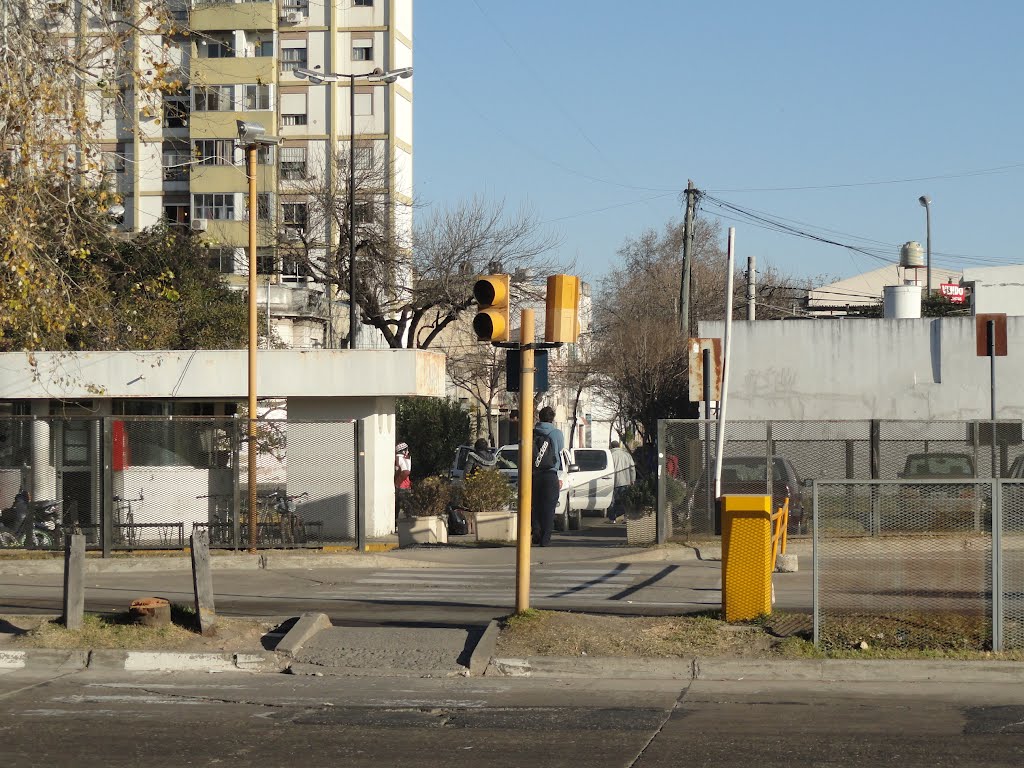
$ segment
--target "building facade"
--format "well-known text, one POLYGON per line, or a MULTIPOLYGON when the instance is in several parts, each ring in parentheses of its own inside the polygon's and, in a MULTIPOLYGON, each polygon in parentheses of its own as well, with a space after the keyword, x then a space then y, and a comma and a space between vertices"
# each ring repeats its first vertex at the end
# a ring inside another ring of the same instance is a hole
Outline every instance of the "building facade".
POLYGON ((177 88, 146 90, 121 85, 113 92, 102 61, 85 86, 89 116, 99 123, 105 173, 124 201, 123 229, 133 232, 163 222, 197 231, 208 246, 209 261, 233 283, 244 286, 248 272, 248 182, 243 148, 238 144, 237 120, 256 122, 281 142, 257 153, 259 302, 267 309, 279 341, 294 347, 342 346, 348 333, 348 295, 325 284, 347 285, 328 255, 346 251, 349 183, 352 177, 356 236, 361 241, 370 228, 393 233, 399 242, 407 242, 411 227, 412 175, 412 80, 390 83, 365 76, 412 66, 412 0, 169 0, 166 18, 147 18, 142 0, 115 0, 105 0, 92 15, 84 9, 73 21, 78 36, 96 35, 120 13, 133 15, 141 29, 124 53, 136 72, 167 64, 163 81, 181 83, 177 88), (334 82, 312 83, 295 75, 301 67, 345 75, 334 82))

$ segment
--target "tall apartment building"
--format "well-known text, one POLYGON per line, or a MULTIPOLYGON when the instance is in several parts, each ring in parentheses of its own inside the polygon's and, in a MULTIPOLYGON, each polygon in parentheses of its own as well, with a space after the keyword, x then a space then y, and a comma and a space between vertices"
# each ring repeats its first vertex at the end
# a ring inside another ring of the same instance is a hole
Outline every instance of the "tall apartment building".
MULTIPOLYGON (((407 239, 411 226, 412 174, 412 81, 404 78, 391 83, 364 77, 377 70, 391 71, 412 66, 412 0, 171 0, 171 12, 188 34, 137 34, 127 55, 143 71, 161 50, 185 87, 174 93, 119 92, 118 109, 103 78, 86 84, 91 115, 99 120, 106 167, 123 198, 125 230, 138 230, 164 221, 202 233, 212 263, 233 282, 244 285, 248 271, 248 181, 235 121, 256 121, 282 142, 259 153, 257 177, 259 302, 268 309, 278 336, 289 347, 341 346, 348 333, 346 293, 323 285, 306 265, 346 244, 350 142, 354 142, 355 216, 357 228, 377 227, 407 239), (334 82, 312 83, 294 74, 300 67, 344 75, 334 82)), ((100 0, 103 10, 138 14, 144 0, 100 0)), ((91 35, 87 13, 78 19, 78 34, 91 35)), ((371 334, 363 331, 360 345, 369 346, 371 334)))

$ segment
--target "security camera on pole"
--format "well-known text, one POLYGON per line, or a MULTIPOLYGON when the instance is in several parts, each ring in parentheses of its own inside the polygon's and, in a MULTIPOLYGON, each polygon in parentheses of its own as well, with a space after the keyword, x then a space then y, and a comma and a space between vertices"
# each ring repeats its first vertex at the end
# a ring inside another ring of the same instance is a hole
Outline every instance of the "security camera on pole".
POLYGON ((520 428, 518 481, 519 485, 517 550, 516 613, 522 613, 529 609, 532 496, 532 471, 525 471, 533 466, 533 437, 532 433, 535 365, 535 350, 556 348, 567 342, 575 344, 579 335, 578 311, 580 282, 578 277, 569 275, 554 275, 547 278, 545 341, 539 343, 534 341, 534 309, 525 307, 521 311, 519 342, 510 342, 510 276, 506 274, 480 276, 474 285, 473 293, 478 305, 478 312, 473 321, 473 327, 479 341, 490 341, 495 346, 517 351, 520 356, 519 374, 520 428))

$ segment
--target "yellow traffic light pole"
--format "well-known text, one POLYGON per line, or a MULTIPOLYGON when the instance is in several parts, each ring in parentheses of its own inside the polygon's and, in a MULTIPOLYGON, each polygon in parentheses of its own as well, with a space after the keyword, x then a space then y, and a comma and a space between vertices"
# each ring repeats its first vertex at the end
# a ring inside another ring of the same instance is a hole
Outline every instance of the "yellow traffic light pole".
POLYGON ((518 483, 519 487, 516 591, 516 613, 523 613, 529 609, 530 595, 530 561, 532 538, 533 401, 534 397, 534 313, 532 309, 522 309, 521 314, 520 343, 520 427, 518 483))

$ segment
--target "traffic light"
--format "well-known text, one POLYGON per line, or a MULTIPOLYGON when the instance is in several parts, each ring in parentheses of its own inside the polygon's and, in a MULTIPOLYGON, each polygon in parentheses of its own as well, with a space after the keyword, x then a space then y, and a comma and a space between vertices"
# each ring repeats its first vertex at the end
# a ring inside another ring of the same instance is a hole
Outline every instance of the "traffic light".
POLYGON ((473 286, 473 293, 478 305, 478 312, 473 321, 473 328, 479 341, 508 341, 510 332, 509 309, 509 296, 510 276, 506 274, 494 274, 480 277, 473 286))
POLYGON ((547 277, 545 342, 565 342, 576 343, 579 335, 579 321, 578 317, 580 285, 578 277, 561 274, 547 277))

